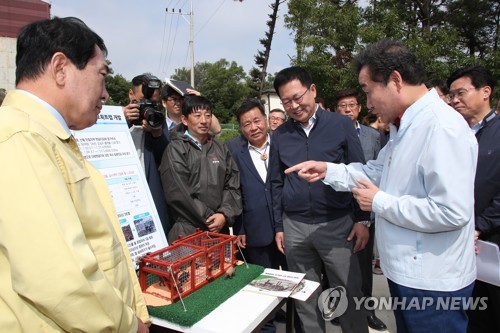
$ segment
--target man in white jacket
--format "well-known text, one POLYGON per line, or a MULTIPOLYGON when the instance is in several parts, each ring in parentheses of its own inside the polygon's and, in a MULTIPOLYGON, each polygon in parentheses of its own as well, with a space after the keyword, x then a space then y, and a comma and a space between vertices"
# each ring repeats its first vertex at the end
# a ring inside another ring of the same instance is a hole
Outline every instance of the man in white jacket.
POLYGON ((477 143, 463 118, 440 98, 435 90, 428 91, 424 84, 424 69, 421 61, 398 42, 386 39, 372 45, 360 53, 354 62, 360 84, 367 97, 367 106, 385 122, 391 123, 390 141, 380 152, 377 159, 364 164, 352 163, 348 165, 311 161, 304 162, 287 169, 287 173, 297 171, 300 176, 311 182, 321 180, 338 191, 351 191, 363 210, 375 212, 376 226, 376 239, 380 254, 382 269, 389 282, 398 332, 467 332, 467 318, 463 302, 471 295, 476 274, 474 247, 474 183, 477 155, 477 143))

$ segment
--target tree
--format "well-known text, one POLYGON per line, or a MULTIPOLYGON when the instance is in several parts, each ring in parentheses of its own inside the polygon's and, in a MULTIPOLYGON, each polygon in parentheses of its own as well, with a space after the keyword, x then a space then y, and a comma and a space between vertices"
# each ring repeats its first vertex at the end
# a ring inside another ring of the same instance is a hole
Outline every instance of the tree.
MULTIPOLYGON (((234 122, 234 112, 249 94, 249 89, 246 83, 246 75, 242 67, 238 66, 236 62, 229 62, 225 59, 221 59, 214 63, 203 62, 195 64, 195 84, 197 89, 214 104, 214 112, 221 123, 225 123, 234 122)), ((189 82, 190 69, 184 68, 176 69, 172 78, 189 82)))
POLYGON ((106 61, 109 70, 108 74, 105 79, 106 88, 110 97, 105 104, 108 105, 120 105, 124 106, 129 104, 128 92, 131 86, 131 82, 126 80, 122 75, 118 74, 113 77, 114 71, 111 66, 111 61, 107 60, 106 61))
POLYGON ((259 40, 260 44, 264 47, 264 51, 258 51, 257 55, 255 55, 255 63, 258 68, 253 67, 250 71, 249 75, 251 79, 249 82, 253 90, 255 90, 256 96, 259 100, 265 87, 265 82, 267 74, 267 67, 269 59, 271 48, 272 40, 274 33, 277 17, 279 5, 285 1, 283 0, 275 0, 275 2, 269 6, 272 10, 272 14, 269 14, 269 20, 267 21, 267 25, 269 29, 265 34, 265 38, 259 40))
POLYGON ((500 4, 498 1, 484 0, 477 1, 461 0, 449 1, 447 6, 449 14, 447 18, 451 26, 459 32, 460 36, 460 44, 467 49, 470 56, 476 56, 481 59, 485 59, 492 52, 498 52, 500 13, 500 4))
MULTIPOLYGON (((446 79, 453 70, 466 65, 479 64, 489 68, 497 78, 500 72, 498 45, 500 14, 500 2, 493 0, 371 0, 368 6, 360 7, 358 1, 350 0, 289 0, 289 12, 285 19, 287 26, 295 32, 297 56, 292 63, 305 67, 311 72, 321 97, 330 102, 335 91, 342 88, 358 87, 357 78, 351 69, 350 63, 359 50, 371 43, 387 37, 401 40, 423 60, 429 78, 437 78, 446 79)), ((500 94, 497 88, 496 95, 500 94)))
POLYGON ((335 90, 356 85, 357 81, 350 70, 350 63, 353 57, 357 43, 359 26, 361 21, 360 8, 356 5, 356 1, 308 0, 289 0, 289 14, 285 16, 285 21, 288 28, 296 31, 297 58, 293 60, 294 64, 302 66, 309 70, 317 87, 319 96, 325 99, 327 104, 331 104, 335 90))
POLYGON ((110 97, 106 104, 109 105, 120 105, 124 106, 129 104, 129 98, 128 93, 131 86, 131 82, 125 79, 122 75, 119 74, 114 76, 109 74, 106 78, 106 88, 110 97))

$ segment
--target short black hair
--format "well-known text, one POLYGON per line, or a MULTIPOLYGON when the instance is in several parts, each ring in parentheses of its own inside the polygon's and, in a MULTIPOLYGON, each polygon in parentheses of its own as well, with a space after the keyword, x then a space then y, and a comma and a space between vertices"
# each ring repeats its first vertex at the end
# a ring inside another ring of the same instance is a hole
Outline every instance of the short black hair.
POLYGON ((490 95, 490 101, 492 100, 493 92, 494 88, 496 84, 496 80, 490 71, 484 67, 480 66, 473 66, 459 69, 453 72, 450 76, 447 81, 449 87, 456 80, 463 77, 468 77, 471 81, 472 85, 477 89, 481 88, 485 86, 489 86, 492 92, 490 95))
POLYGON ((426 80, 425 84, 428 89, 431 89, 435 87, 438 87, 445 95, 449 93, 449 88, 447 84, 444 80, 438 79, 431 79, 427 81, 426 80))
POLYGON ((89 28, 84 22, 77 18, 73 17, 60 18, 56 17, 55 18, 38 21, 29 24, 23 27, 20 32, 17 41, 16 68, 16 86, 22 79, 35 79, 41 75, 51 60, 53 55, 57 52, 61 52, 66 55, 71 62, 80 70, 84 69, 91 58, 95 56, 95 45, 107 56, 107 49, 102 38, 89 28))
POLYGON ((312 78, 309 72, 305 68, 297 66, 293 66, 284 69, 277 73, 273 83, 274 88, 279 97, 279 88, 284 85, 294 80, 299 80, 304 87, 310 87, 312 84, 312 78))
POLYGON ((390 76, 394 71, 398 71, 402 77, 403 81, 411 85, 419 85, 424 83, 425 77, 425 72, 423 63, 416 55, 411 52, 399 41, 388 39, 383 39, 370 45, 363 50, 356 56, 353 64, 355 70, 358 75, 364 66, 368 66, 370 73, 370 77, 372 81, 382 83, 386 86, 390 76))
POLYGON ((364 125, 369 126, 373 123, 374 123, 378 120, 378 116, 371 112, 369 113, 363 117, 361 123, 364 125))
POLYGON ((269 115, 271 115, 271 113, 279 112, 283 114, 285 117, 285 121, 286 119, 286 112, 283 110, 279 108, 274 108, 276 109, 273 109, 269 111, 269 115))
POLYGON ((244 101, 236 111, 235 113, 238 123, 240 123, 240 119, 242 115, 251 110, 254 108, 258 108, 261 113, 265 118, 267 116, 266 115, 264 107, 261 102, 257 99, 256 98, 252 98, 244 101))
POLYGON ((182 108, 182 115, 186 117, 186 119, 189 115, 197 110, 202 109, 206 110, 212 113, 213 107, 212 103, 206 98, 202 96, 193 95, 189 95, 185 97, 184 102, 182 108))
POLYGON ((161 88, 161 80, 152 74, 150 73, 145 73, 140 75, 135 76, 132 80, 132 91, 136 94, 139 88, 140 88, 143 94, 144 98, 151 99, 156 89, 162 89, 160 88, 153 88, 150 84, 150 82, 158 83, 161 88))
POLYGON ((352 97, 356 98, 357 103, 360 104, 361 102, 360 94, 359 93, 356 89, 349 88, 345 89, 344 89, 337 91, 334 97, 335 106, 341 98, 352 97))
POLYGON ((182 97, 184 97, 179 93, 178 93, 175 89, 171 87, 167 84, 168 85, 164 85, 161 89, 161 96, 162 100, 167 100, 169 96, 170 97, 174 95, 178 95, 182 97))

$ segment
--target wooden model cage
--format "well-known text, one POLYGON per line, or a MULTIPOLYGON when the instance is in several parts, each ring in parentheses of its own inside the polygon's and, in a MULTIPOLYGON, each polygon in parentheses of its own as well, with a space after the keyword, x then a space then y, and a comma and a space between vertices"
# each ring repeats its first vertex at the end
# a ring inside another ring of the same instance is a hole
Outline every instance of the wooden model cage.
POLYGON ((230 268, 236 264, 236 237, 228 235, 205 231, 199 231, 191 235, 182 238, 174 242, 169 246, 142 257, 139 264, 139 281, 143 293, 152 295, 173 303, 197 290, 214 279, 222 275, 230 268))

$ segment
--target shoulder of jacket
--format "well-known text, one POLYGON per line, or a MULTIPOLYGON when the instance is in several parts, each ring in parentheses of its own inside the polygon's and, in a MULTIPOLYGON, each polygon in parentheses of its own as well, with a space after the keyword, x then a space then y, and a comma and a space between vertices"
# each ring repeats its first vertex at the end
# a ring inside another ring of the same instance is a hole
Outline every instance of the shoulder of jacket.
POLYGON ((0 109, 0 142, 6 141, 11 137, 17 133, 29 131, 32 126, 30 116, 26 113, 21 110, 11 107, 4 107, 0 109))
POLYGON ((375 135, 379 136, 380 134, 380 132, 376 129, 370 126, 365 125, 361 124, 360 123, 360 127, 363 129, 364 129, 369 133, 373 135, 375 135))

